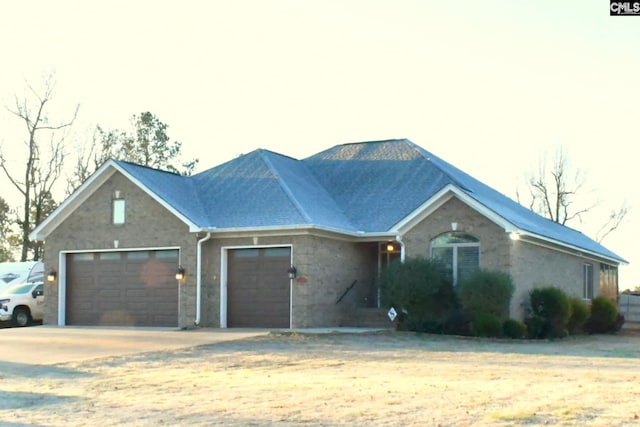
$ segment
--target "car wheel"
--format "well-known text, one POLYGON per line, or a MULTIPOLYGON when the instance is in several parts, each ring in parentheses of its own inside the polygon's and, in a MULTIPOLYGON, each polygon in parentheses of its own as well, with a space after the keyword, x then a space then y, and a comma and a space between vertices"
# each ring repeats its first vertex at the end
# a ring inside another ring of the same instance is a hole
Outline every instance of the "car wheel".
POLYGON ((15 326, 21 327, 28 326, 31 322, 31 318, 30 314, 28 310, 24 308, 16 308, 13 313, 13 322, 15 326))

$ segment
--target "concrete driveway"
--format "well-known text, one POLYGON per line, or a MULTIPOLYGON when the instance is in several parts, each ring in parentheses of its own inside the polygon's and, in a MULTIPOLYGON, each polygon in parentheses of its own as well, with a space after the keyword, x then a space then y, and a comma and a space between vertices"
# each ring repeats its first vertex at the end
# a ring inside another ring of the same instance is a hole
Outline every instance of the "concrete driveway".
POLYGON ((0 353, 0 362, 8 362, 39 365, 48 365, 79 360, 185 348, 253 337, 268 334, 270 330, 262 329, 212 329, 178 330, 174 328, 120 328, 53 326, 46 325, 21 328, 12 328, 0 329, 0 342, 2 346, 0 353))

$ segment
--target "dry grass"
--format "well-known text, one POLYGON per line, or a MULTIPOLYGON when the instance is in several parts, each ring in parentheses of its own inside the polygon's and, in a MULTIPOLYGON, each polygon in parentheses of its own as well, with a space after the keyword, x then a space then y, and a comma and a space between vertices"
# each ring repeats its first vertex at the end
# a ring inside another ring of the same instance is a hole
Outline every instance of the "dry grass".
POLYGON ((470 425, 568 425, 616 426, 640 424, 640 336, 627 334, 615 336, 577 337, 559 341, 525 342, 481 340, 390 332, 370 334, 339 334, 319 335, 281 334, 178 351, 145 354, 42 367, 28 367, 11 363, 0 364, 0 418, 2 425, 149 425, 283 425, 465 426, 470 425))

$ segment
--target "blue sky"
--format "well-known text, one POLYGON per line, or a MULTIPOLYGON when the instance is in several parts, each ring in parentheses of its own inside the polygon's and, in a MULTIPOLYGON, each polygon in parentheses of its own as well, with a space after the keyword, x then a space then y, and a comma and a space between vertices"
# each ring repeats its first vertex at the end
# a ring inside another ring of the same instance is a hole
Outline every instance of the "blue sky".
MULTIPOLYGON (((639 175, 631 149, 637 141, 637 119, 640 115, 640 53, 640 17, 609 17, 607 2, 601 0, 531 1, 307 1, 280 0, 88 2, 87 1, 25 1, 0 4, 0 41, 3 65, 0 98, 5 105, 23 91, 25 78, 36 86, 46 72, 54 69, 58 88, 51 116, 66 117, 77 102, 81 110, 73 138, 84 144, 93 125, 124 128, 132 114, 150 110, 169 126, 169 136, 182 142, 185 157, 199 157, 202 170, 260 147, 302 158, 340 143, 406 137, 511 197, 523 184, 526 172, 535 168, 541 155, 559 145, 565 146, 573 167, 587 171, 588 181, 584 203, 600 201, 600 207, 571 226, 593 236, 610 210, 626 201, 634 209, 623 227, 605 239, 603 244, 632 262, 621 270, 621 288, 640 285, 634 238, 640 234, 638 192, 631 187, 639 175)), ((13 135, 20 134, 14 118, 0 110, 0 143, 15 166, 21 162, 13 135)))

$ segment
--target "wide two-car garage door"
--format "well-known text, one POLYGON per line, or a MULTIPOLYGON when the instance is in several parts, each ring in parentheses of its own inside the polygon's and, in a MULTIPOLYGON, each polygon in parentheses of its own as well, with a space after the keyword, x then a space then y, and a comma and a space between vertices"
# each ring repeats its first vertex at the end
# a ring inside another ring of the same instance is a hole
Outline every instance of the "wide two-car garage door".
POLYGON ((67 254, 66 306, 66 325, 153 326, 178 326, 178 283, 175 278, 175 272, 178 266, 178 250, 151 250, 147 251, 131 251, 67 254))
POLYGON ((291 264, 291 249, 286 247, 236 249, 228 251, 227 311, 227 327, 257 327, 290 328, 290 282, 287 272, 291 264))

